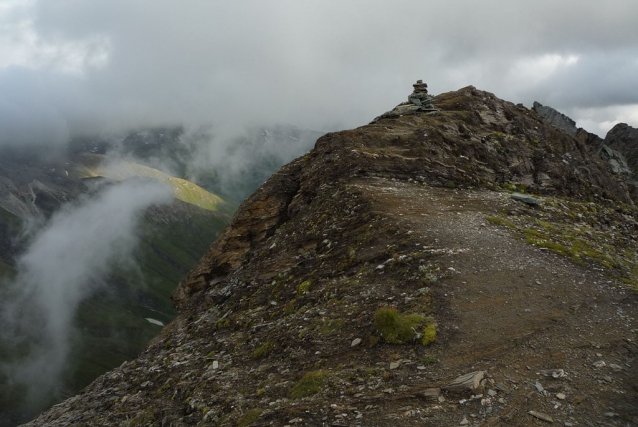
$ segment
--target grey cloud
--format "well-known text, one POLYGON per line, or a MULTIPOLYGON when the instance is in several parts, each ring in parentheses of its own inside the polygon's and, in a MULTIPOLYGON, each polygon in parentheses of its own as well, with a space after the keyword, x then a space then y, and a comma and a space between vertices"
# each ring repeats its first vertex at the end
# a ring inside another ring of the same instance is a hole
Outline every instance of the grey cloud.
POLYGON ((60 112, 57 106, 53 105, 38 75, 34 72, 21 67, 10 67, 0 71, 0 146, 11 145, 23 145, 50 144, 56 146, 67 142, 69 134, 66 120, 60 112))
POLYGON ((287 0, 227 2, 197 0, 184 3, 166 0, 124 1, 40 0, 34 10, 34 27, 44 39, 61 43, 99 37, 109 39, 109 61, 105 67, 88 69, 82 78, 61 77, 59 73, 41 71, 50 94, 67 119, 74 133, 90 127, 123 128, 157 124, 183 123, 194 127, 211 123, 219 135, 231 134, 247 126, 285 122, 316 129, 359 126, 404 100, 416 78, 428 80, 433 93, 457 89, 469 83, 515 101, 554 103, 569 109, 597 102, 600 106, 631 102, 630 87, 635 84, 633 54, 638 38, 633 19, 638 13, 638 3, 632 0, 618 1, 603 9, 598 2, 581 0, 520 2, 484 1, 386 1, 376 0, 301 2, 287 0), (547 54, 580 55, 582 62, 537 84, 510 77, 508 70, 521 59, 539 57, 547 54), (608 55, 616 59, 601 67, 596 60, 608 55))

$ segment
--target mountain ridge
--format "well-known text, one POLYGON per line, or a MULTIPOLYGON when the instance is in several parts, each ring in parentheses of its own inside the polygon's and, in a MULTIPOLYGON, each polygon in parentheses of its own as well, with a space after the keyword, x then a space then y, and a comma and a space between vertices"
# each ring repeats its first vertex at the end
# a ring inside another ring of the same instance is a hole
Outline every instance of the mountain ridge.
POLYGON ((313 150, 283 167, 246 200, 198 266, 180 283, 173 297, 179 313, 140 357, 99 378, 79 395, 51 409, 27 425, 175 425, 376 425, 534 425, 537 419, 574 423, 595 421, 612 426, 638 422, 636 402, 636 296, 631 279, 636 267, 636 209, 629 186, 591 146, 546 123, 537 114, 470 86, 434 97, 438 113, 385 114, 367 126, 321 136, 313 150), (509 190, 531 192, 541 205, 533 208, 510 198, 509 190))

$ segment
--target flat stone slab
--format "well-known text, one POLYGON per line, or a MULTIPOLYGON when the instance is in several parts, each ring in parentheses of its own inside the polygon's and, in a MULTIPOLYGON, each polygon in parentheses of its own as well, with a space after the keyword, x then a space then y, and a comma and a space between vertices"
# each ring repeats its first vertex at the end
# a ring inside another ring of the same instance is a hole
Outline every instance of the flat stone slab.
POLYGON ((443 387, 444 390, 451 392, 457 392, 472 391, 476 389, 480 386, 481 381, 484 377, 487 371, 476 371, 458 377, 448 384, 443 387))
POLYGON ((513 193, 510 197, 514 200, 522 202, 527 204, 531 206, 537 206, 541 204, 540 200, 528 195, 524 194, 517 193, 513 193))

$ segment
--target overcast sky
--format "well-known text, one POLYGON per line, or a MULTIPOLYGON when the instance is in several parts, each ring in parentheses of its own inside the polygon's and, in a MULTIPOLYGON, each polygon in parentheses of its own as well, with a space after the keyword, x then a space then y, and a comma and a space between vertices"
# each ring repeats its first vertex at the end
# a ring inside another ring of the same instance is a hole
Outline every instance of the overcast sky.
POLYGON ((530 106, 534 100, 561 110, 589 130, 602 135, 619 120, 638 127, 638 1, 634 0, 537 0, 531 1, 477 0, 251 0, 231 1, 201 0, 0 0, 0 135, 26 143, 32 140, 64 141, 69 134, 159 124, 212 125, 223 133, 262 123, 287 123, 323 131, 362 125, 406 99, 416 78, 426 80, 433 95, 471 85, 513 102, 530 106))

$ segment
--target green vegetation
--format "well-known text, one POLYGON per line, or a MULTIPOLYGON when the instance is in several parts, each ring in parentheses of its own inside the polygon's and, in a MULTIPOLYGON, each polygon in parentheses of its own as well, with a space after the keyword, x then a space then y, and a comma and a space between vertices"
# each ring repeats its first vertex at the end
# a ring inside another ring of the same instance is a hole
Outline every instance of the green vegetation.
POLYGON ((263 410, 255 408, 247 411, 238 419, 237 424, 238 427, 245 427, 254 424, 262 414, 263 410))
POLYGON ((328 335, 336 332, 340 330, 343 326, 344 321, 341 319, 332 319, 327 321, 323 321, 318 328, 318 332, 324 335, 328 335))
POLYGON ((501 224, 510 228, 515 228, 515 226, 512 222, 500 217, 494 216, 489 216, 485 219, 491 224, 500 226, 501 224))
POLYGON ((301 296, 306 294, 309 292, 312 285, 312 280, 306 280, 299 285, 297 291, 297 296, 301 296))
POLYGON ((404 315, 400 314, 396 308, 390 307, 384 307, 377 310, 374 316, 374 326, 381 336, 387 343, 394 344, 404 344, 417 338, 418 336, 417 328, 426 323, 426 317, 418 314, 410 314, 404 315))
POLYGON ((274 344, 272 342, 268 341, 267 341, 253 352, 252 357, 256 359, 265 357, 269 354, 271 353, 274 348, 274 344))
POLYGON ((81 304, 76 315, 75 322, 78 326, 72 338, 71 364, 67 376, 69 389, 78 390, 86 386, 101 373, 135 357, 160 330, 160 326, 148 322, 145 318, 152 318, 166 324, 173 318, 175 311, 170 297, 179 281, 198 261, 225 225, 227 221, 204 210, 180 221, 161 223, 148 217, 144 218, 139 227, 141 238, 134 255, 136 267, 111 267, 109 277, 103 279, 109 286, 108 291, 91 297, 81 304))
POLYGON ((426 346, 434 342, 436 338, 437 332, 437 327, 435 323, 429 323, 423 331, 423 336, 422 343, 425 347, 426 346))
POLYGON ((438 360, 435 356, 427 356, 421 359, 420 358, 420 363, 424 364, 425 365, 433 364, 439 361, 438 360))
POLYGON ((141 427, 150 424, 154 423, 155 418, 152 412, 148 411, 144 411, 135 416, 133 419, 128 422, 128 427, 141 427))
POLYGON ((541 212, 532 216, 524 212, 504 219, 504 214, 486 217, 487 222, 494 225, 507 227, 528 243, 568 258, 578 264, 594 263, 612 271, 618 279, 630 287, 638 290, 638 260, 636 243, 630 238, 631 232, 627 227, 627 214, 621 206, 608 207, 603 205, 556 198, 547 197, 541 212))
POLYGON ((323 388, 328 374, 323 371, 312 371, 305 374, 293 388, 290 392, 290 398, 297 399, 313 395, 319 393, 323 388))

